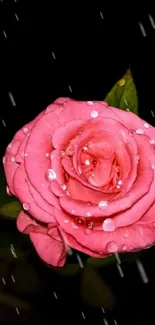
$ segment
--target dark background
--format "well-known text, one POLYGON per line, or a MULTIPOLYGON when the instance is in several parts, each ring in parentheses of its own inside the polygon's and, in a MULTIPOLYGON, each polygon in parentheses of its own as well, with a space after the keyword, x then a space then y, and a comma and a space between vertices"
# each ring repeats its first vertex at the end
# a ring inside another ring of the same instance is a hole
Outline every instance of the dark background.
MULTIPOLYGON (((155 11, 149 2, 136 7, 126 0, 123 5, 116 2, 107 1, 87 3, 72 2, 69 4, 52 1, 43 1, 1 0, 0 5, 0 78, 1 82, 0 93, 0 151, 1 157, 14 134, 23 124, 30 121, 50 103, 58 97, 70 97, 80 100, 103 100, 116 81, 122 77, 130 65, 138 95, 139 105, 139 115, 148 122, 155 126, 155 102, 154 98, 155 86, 155 23, 150 22, 149 13, 155 21, 155 11), (9 93, 13 95, 14 101, 10 99, 9 93), (145 31, 141 30, 139 23, 141 23, 145 31)), ((26 300, 30 305, 30 309, 27 313, 21 309, 19 316, 15 308, 16 303, 10 302, 4 302, 3 293, 1 297, 0 319, 7 321, 18 321, 23 320, 55 323, 56 321, 84 323, 93 321, 99 324, 116 324, 113 319, 117 320, 117 325, 124 324, 155 324, 154 300, 155 278, 155 250, 152 248, 143 252, 140 257, 150 282, 144 283, 139 272, 135 261, 131 262, 124 261, 123 266, 124 278, 120 276, 115 263, 100 271, 101 277, 106 280, 115 298, 115 306, 111 307, 105 302, 107 309, 105 318, 100 305, 96 308, 84 304, 79 293, 79 279, 81 274, 74 277, 60 277, 41 263, 33 250, 30 257, 19 266, 20 280, 16 287, 22 287, 21 283, 26 283, 31 291, 23 293, 9 285, 0 284, 2 293, 13 290, 12 299, 16 297, 26 300), (28 278, 24 270, 31 265, 38 274, 28 278), (53 292, 57 292, 58 299, 55 299, 53 292), (85 318, 81 315, 81 311, 85 313, 85 318), (32 290, 32 282, 36 284, 32 290), (38 275, 38 282, 34 281, 38 275)), ((12 271, 18 262, 7 260, 4 255, 1 259, 1 263, 5 276, 9 278, 12 271)), ((4 235, 16 233, 14 222, 9 222, 0 221, 0 228, 4 235)), ((73 256, 68 258, 69 263, 77 261, 75 251, 73 256)), ((9 243, 2 244, 2 249, 9 249, 9 243)), ((96 281, 92 274, 90 286, 96 281)), ((87 256, 82 256, 84 262, 87 256)))

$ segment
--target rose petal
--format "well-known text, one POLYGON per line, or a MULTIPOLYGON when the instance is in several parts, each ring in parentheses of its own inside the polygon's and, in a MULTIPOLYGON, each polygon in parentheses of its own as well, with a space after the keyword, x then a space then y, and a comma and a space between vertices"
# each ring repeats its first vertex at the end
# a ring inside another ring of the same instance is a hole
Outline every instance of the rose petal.
POLYGON ((27 174, 30 181, 33 186, 49 204, 59 207, 57 198, 55 196, 50 190, 49 183, 46 178, 46 174, 51 165, 50 159, 47 160, 46 153, 51 151, 52 147, 51 140, 48 138, 53 134, 54 130, 60 126, 59 120, 55 112, 53 113, 49 113, 43 116, 38 122, 35 127, 32 131, 27 143, 26 152, 28 153, 28 157, 25 161, 25 165, 27 174), (40 184, 44 184, 44 189, 43 191, 40 184), (33 146, 35 142, 35 147, 33 146))
POLYGON ((144 125, 145 121, 135 114, 131 112, 129 112, 113 107, 112 108, 110 105, 109 110, 111 110, 111 115, 112 113, 116 116, 117 120, 121 121, 127 128, 131 130, 144 129, 145 133, 145 135, 149 136, 151 138, 155 138, 155 129, 154 127, 150 125, 149 128, 145 128, 144 125))
MULTIPOLYGON (((111 215, 122 211, 127 209, 131 207, 144 195, 149 191, 151 183, 152 183, 153 179, 153 173, 150 167, 150 163, 147 159, 142 156, 139 163, 139 168, 137 180, 134 184, 132 188, 126 195, 121 198, 120 199, 109 202, 108 206, 102 210, 97 206, 92 206, 91 204, 91 210, 92 214, 94 217, 103 216, 111 216, 111 215), (146 186, 141 186, 144 182, 146 186)), ((87 209, 87 203, 85 203, 81 201, 77 201, 69 197, 61 197, 60 199, 59 197, 59 202, 62 208, 68 213, 70 213, 71 208, 77 211, 77 215, 82 217, 86 215, 87 209)))
POLYGON ((112 232, 97 231, 85 228, 79 226, 79 227, 75 228, 71 222, 66 223, 63 221, 67 219, 67 214, 54 208, 55 217, 63 230, 68 241, 68 243, 72 248, 77 249, 83 252, 84 250, 88 254, 92 256, 103 256, 107 255, 111 253, 108 249, 114 243, 113 247, 116 249, 113 252, 122 252, 127 251, 127 252, 136 250, 140 250, 155 243, 155 233, 154 229, 155 229, 153 224, 149 224, 139 225, 138 223, 127 227, 122 228, 118 228, 112 232))
POLYGON ((67 183, 67 189, 74 200, 80 200, 84 202, 90 202, 93 204, 98 204, 99 201, 104 200, 106 201, 111 199, 112 195, 113 194, 106 194, 99 191, 96 191, 85 186, 79 182, 77 180, 70 177, 68 182, 67 183))
POLYGON ((35 223, 34 219, 33 219, 25 213, 23 212, 25 211, 21 211, 18 216, 17 221, 17 227, 19 231, 25 233, 25 234, 29 234, 32 231, 34 231, 36 223, 35 223))
POLYGON ((14 188, 16 197, 20 200, 23 205, 24 203, 28 204, 28 211, 32 216, 40 221, 45 222, 51 222, 55 221, 53 215, 53 210, 51 205, 51 212, 50 214, 46 212, 46 211, 39 207, 37 205, 29 190, 26 180, 26 176, 24 168, 24 166, 20 164, 14 176, 14 188))
POLYGON ((34 232, 30 233, 30 238, 33 243, 38 254, 47 264, 55 266, 62 266, 65 264, 66 256, 65 251, 65 247, 63 241, 61 241, 61 242, 54 239, 50 236, 45 234, 33 233, 34 232))

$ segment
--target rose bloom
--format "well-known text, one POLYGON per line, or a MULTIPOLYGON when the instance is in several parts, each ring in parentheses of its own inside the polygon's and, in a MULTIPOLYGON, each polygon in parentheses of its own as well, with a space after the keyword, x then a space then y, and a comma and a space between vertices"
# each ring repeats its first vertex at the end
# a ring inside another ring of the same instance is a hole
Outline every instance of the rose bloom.
POLYGON ((114 107, 110 107, 104 102, 78 101, 67 98, 59 98, 33 120, 17 132, 7 148, 3 161, 7 182, 7 193, 16 196, 22 204, 23 210, 18 214, 17 225, 19 231, 28 234, 39 256, 47 263, 54 266, 63 266, 70 247, 94 257, 105 257, 116 252, 127 252, 140 250, 149 247, 155 243, 155 128, 134 114, 114 107))

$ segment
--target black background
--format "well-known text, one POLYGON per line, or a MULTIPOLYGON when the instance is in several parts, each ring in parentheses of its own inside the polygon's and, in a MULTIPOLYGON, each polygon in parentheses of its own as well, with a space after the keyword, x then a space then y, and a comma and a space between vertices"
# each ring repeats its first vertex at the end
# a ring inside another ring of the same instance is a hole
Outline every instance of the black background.
MULTIPOLYGON (((80 100, 104 100, 107 93, 118 79, 122 77, 130 65, 138 95, 139 105, 139 115, 148 122, 155 126, 155 102, 154 98, 155 88, 155 30, 150 23, 149 14, 155 19, 155 12, 152 5, 148 2, 137 7, 127 1, 122 4, 108 1, 87 3, 71 2, 72 3, 49 1, 28 1, 20 0, 12 1, 2 0, 0 4, 0 76, 1 83, 0 92, 0 151, 1 157, 14 134, 23 124, 30 121, 50 103, 58 97, 70 97, 80 100), (8 94, 11 92, 17 105, 13 106, 8 94), (147 36, 144 36, 139 25, 140 21, 144 27, 147 36)), ((155 324, 154 303, 155 275, 154 248, 144 251, 142 258, 148 273, 149 281, 148 285, 143 283, 134 262, 129 265, 125 262, 124 267, 125 278, 120 278, 115 265, 109 267, 108 271, 103 272, 105 278, 107 278, 115 294, 117 303, 115 309, 110 312, 109 324, 114 324, 113 318, 117 318, 118 324, 155 324)), ((99 309, 83 306, 78 293, 78 279, 63 279, 55 281, 52 274, 43 266, 34 253, 32 264, 39 269, 45 286, 36 303, 34 315, 26 316, 18 315, 2 306, 0 312, 2 320, 37 320, 55 322, 62 318, 64 322, 71 321, 81 323, 85 323, 94 319, 94 322, 104 324, 103 315, 99 309), (57 289, 60 293, 60 300, 54 300, 52 292, 57 289), (80 309, 84 308, 87 315, 85 319, 81 318, 80 309), (53 289, 56 282, 57 288, 53 289)), ((2 223, 1 228, 7 231, 8 227, 15 231, 14 225, 2 223)))

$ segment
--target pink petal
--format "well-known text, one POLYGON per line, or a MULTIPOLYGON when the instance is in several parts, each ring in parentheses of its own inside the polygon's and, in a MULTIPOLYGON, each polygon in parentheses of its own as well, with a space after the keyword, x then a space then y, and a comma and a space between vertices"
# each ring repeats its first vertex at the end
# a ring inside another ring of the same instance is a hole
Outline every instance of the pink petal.
POLYGON ((26 136, 28 136, 24 133, 24 129, 26 128, 30 131, 38 120, 44 115, 44 111, 43 111, 32 121, 30 122, 17 132, 14 137, 12 141, 12 144, 11 149, 9 146, 7 147, 5 155, 6 159, 6 163, 4 164, 4 168, 7 181, 10 190, 14 195, 13 182, 13 178, 17 168, 18 168, 18 164, 15 162, 17 161, 13 162, 11 160, 12 157, 16 157, 18 150, 21 144, 21 143, 25 137, 26 136))
POLYGON ((131 112, 124 111, 114 107, 109 107, 110 111, 111 109, 111 114, 113 113, 119 121, 123 123, 128 129, 133 130, 142 129, 144 130, 146 135, 154 139, 155 137, 155 129, 154 127, 150 125, 149 128, 145 128, 144 125, 146 122, 135 114, 131 112))
MULTIPOLYGON (((102 210, 97 206, 92 206, 91 204, 91 212, 94 217, 101 216, 110 216, 113 214, 117 213, 130 208, 144 195, 149 191, 151 183, 152 183, 153 179, 153 173, 151 168, 150 167, 150 163, 147 159, 142 156, 139 163, 138 177, 132 188, 126 195, 121 198, 120 199, 109 202, 108 206, 102 210), (142 184, 146 184, 143 187, 142 184)), ((87 203, 81 201, 77 201, 69 197, 60 197, 59 200, 61 207, 68 213, 70 213, 71 209, 73 209, 77 211, 77 215, 82 217, 86 215, 88 208, 87 203)))
POLYGON ((113 253, 117 251, 119 254, 119 252, 139 250, 155 244, 155 230, 154 223, 146 224, 142 225, 137 223, 127 227, 122 228, 118 228, 112 232, 106 232, 102 230, 97 231, 86 228, 80 227, 74 227, 72 222, 66 223, 63 221, 67 219, 67 215, 62 211, 61 212, 54 208, 55 216, 58 222, 65 233, 69 245, 73 248, 86 252, 90 255, 95 257, 98 253, 98 257, 102 255, 103 257, 112 253, 111 249, 113 248, 113 253))
POLYGON ((17 227, 19 231, 25 233, 25 234, 29 234, 32 230, 33 232, 35 228, 35 224, 36 224, 34 220, 23 211, 21 211, 18 216, 17 221, 17 227))
POLYGON ((30 238, 38 254, 44 261, 50 265, 55 266, 62 266, 65 264, 66 256, 65 251, 65 247, 63 241, 61 241, 61 242, 54 239, 50 236, 45 234, 33 233, 34 232, 30 233, 30 238))
POLYGON ((67 189, 74 200, 82 201, 87 203, 90 202, 93 204, 99 204, 97 203, 103 200, 107 201, 108 200, 112 197, 112 194, 109 194, 103 193, 99 191, 94 190, 85 186, 75 179, 73 178, 69 178, 69 180, 67 183, 67 189))
POLYGON ((81 120, 73 120, 66 125, 57 129, 53 134, 52 139, 52 143, 55 148, 59 148, 60 149, 64 147, 62 146, 66 146, 67 142, 71 139, 77 136, 78 133, 80 129, 86 123, 81 120))
POLYGON ((52 148, 51 141, 49 137, 53 134, 54 130, 60 126, 59 120, 55 112, 53 113, 49 113, 43 116, 38 122, 35 127, 32 131, 27 143, 26 152, 28 153, 28 157, 25 161, 26 172, 30 181, 32 185, 41 195, 49 204, 59 207, 58 205, 58 201, 54 194, 50 190, 49 183, 46 177, 47 172, 50 167, 51 162, 50 159, 47 159, 46 154, 47 152, 51 152, 52 148), (45 184, 42 189, 41 184, 45 184))
POLYGON ((19 165, 19 166, 14 176, 14 188, 16 197, 20 200, 22 204, 26 203, 28 206, 28 211, 32 216, 40 221, 45 222, 52 222, 54 221, 53 214, 53 208, 51 205, 51 212, 50 214, 45 211, 35 203, 35 201, 30 192, 26 180, 26 176, 27 176, 25 172, 24 167, 23 165, 19 165))

